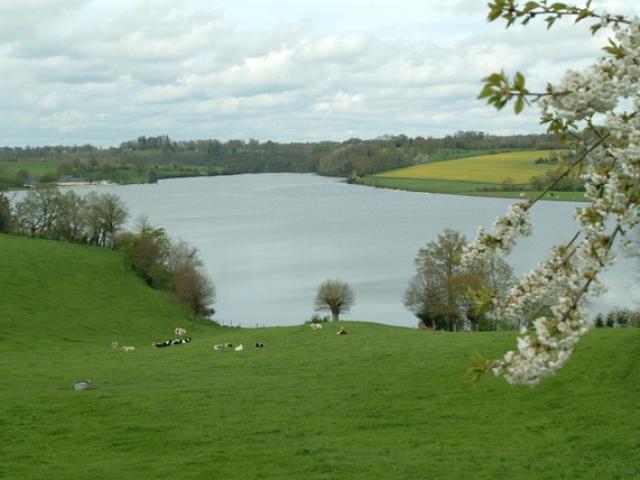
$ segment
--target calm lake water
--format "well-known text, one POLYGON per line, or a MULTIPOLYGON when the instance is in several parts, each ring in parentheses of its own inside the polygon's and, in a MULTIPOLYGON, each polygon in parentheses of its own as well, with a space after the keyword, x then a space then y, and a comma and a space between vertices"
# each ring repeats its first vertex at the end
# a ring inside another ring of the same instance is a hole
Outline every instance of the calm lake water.
MULTIPOLYGON (((349 185, 339 179, 300 174, 260 174, 167 180, 154 185, 98 187, 98 191, 107 191, 118 194, 129 208, 133 219, 145 213, 154 225, 164 227, 171 237, 183 239, 198 248, 217 289, 216 319, 223 323, 243 326, 300 324, 312 315, 316 288, 326 278, 339 278, 349 282, 355 291, 356 303, 345 319, 364 320, 404 326, 416 326, 416 318, 402 306, 403 293, 414 272, 413 261, 418 250, 445 228, 457 229, 471 238, 480 224, 486 227, 510 204, 510 200, 406 192, 349 185)), ((534 213, 534 235, 524 240, 508 259, 517 274, 530 270, 542 259, 548 246, 568 239, 576 231, 571 214, 577 204, 541 201, 534 213)), ((634 306, 632 299, 639 300, 640 294, 633 285, 634 274, 630 261, 621 257, 617 265, 605 278, 610 290, 593 305, 594 310, 605 310, 614 306, 634 306)))

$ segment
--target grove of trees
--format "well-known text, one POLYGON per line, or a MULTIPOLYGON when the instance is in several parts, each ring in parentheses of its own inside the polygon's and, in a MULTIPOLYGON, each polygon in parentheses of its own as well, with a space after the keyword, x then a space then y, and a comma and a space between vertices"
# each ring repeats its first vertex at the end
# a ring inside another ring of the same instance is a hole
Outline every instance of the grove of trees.
POLYGON ((91 192, 85 195, 79 195, 72 191, 62 192, 54 187, 38 187, 29 191, 13 206, 6 196, 0 195, 0 232, 93 245, 97 247, 117 249, 123 252, 126 263, 151 287, 169 291, 189 308, 193 320, 199 315, 207 317, 215 313, 212 307, 216 294, 214 284, 207 275, 196 249, 183 242, 173 242, 162 228, 153 227, 146 218, 138 219, 133 233, 124 229, 129 214, 127 208, 116 194, 91 192))
POLYGON ((435 239, 419 250, 415 260, 416 274, 411 280, 405 292, 404 302, 406 307, 416 315, 423 327, 439 330, 455 331, 464 329, 481 330, 496 330, 500 328, 513 328, 513 325, 505 325, 498 321, 486 319, 478 309, 479 300, 478 296, 480 291, 487 295, 504 295, 515 281, 512 269, 502 258, 496 257, 478 262, 470 266, 462 266, 463 249, 467 244, 466 237, 455 230, 447 229, 435 239))

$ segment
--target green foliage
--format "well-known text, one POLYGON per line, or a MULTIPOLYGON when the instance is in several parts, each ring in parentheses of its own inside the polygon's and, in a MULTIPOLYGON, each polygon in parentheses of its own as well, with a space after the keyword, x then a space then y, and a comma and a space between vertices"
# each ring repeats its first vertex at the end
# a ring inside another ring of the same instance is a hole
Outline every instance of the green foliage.
POLYGON ((175 142, 164 135, 156 137, 142 137, 108 149, 98 149, 90 145, 60 147, 56 146, 16 148, 0 148, 0 189, 21 188, 24 178, 16 176, 18 172, 25 171, 48 182, 56 182, 62 172, 89 181, 107 180, 122 184, 147 182, 154 183, 159 179, 207 175, 272 172, 310 172, 334 176, 359 176, 429 161, 526 148, 545 149, 557 147, 554 138, 544 135, 516 135, 501 137, 473 131, 461 131, 443 138, 408 137, 404 135, 390 136, 369 140, 351 139, 344 142, 296 143, 282 143, 234 140, 223 142, 216 140, 198 140, 175 142))
POLYGON ((604 314, 600 313, 595 316, 595 324, 596 328, 617 328, 640 327, 640 310, 634 310, 626 308, 616 308, 604 314))
POLYGON ((14 216, 15 232, 24 235, 49 239, 56 239, 111 248, 115 246, 115 237, 121 229, 128 216, 128 211, 120 199, 115 194, 91 192, 83 196, 77 195, 74 191, 63 194, 55 186, 45 185, 31 189, 16 203, 14 216))
POLYGON ((143 220, 137 232, 120 237, 117 247, 125 253, 126 261, 131 267, 150 287, 168 290, 171 286, 172 280, 172 274, 167 264, 171 246, 170 240, 163 228, 155 228, 143 220))
POLYGON ((498 257, 474 265, 470 268, 463 268, 461 264, 462 252, 467 243, 466 237, 455 230, 446 229, 442 234, 419 250, 415 260, 416 274, 411 280, 405 292, 404 299, 405 306, 417 316, 425 327, 435 330, 448 330, 455 331, 468 328, 475 330, 497 330, 500 325, 485 320, 484 313, 492 296, 504 294, 515 281, 511 267, 503 260, 498 257))
POLYGON ((314 313, 310 318, 310 319, 305 321, 305 324, 324 323, 329 322, 332 318, 326 315, 324 317, 317 313, 314 313))
POLYGON ((508 79, 504 72, 492 74, 484 79, 485 84, 477 99, 487 99, 487 103, 494 106, 499 110, 503 108, 509 101, 515 99, 514 106, 515 113, 518 114, 523 110, 525 104, 529 104, 527 97, 530 93, 525 87, 525 78, 523 74, 519 72, 516 73, 512 80, 508 79))
POLYGON ((515 388, 488 375, 476 386, 462 375, 470 364, 470 351, 494 358, 513 344, 515 333, 441 334, 359 322, 346 323, 349 335, 337 336, 331 327, 310 333, 308 326, 250 329, 190 326, 180 305, 165 293, 150 289, 124 266, 119 252, 55 242, 0 235, 0 337, 0 377, 0 406, 2 475, 11 479, 78 478, 192 479, 303 478, 307 480, 381 478, 561 479, 638 478, 637 426, 640 421, 639 395, 640 329, 599 330, 588 333, 564 369, 535 389, 515 388), (157 350, 150 343, 170 338, 177 326, 188 328, 192 344, 157 350), (213 351, 212 345, 225 342, 246 345, 243 353, 213 351), (114 340, 137 347, 133 353, 115 352, 109 344, 114 340), (91 378, 93 389, 74 392, 73 381, 91 378), (257 340, 265 343, 265 349, 245 348, 257 340), (438 445, 434 453, 426 453, 425 445, 438 445))
POLYGON ((8 198, 0 193, 0 233, 7 233, 11 231, 13 222, 12 218, 12 214, 11 205, 8 198))

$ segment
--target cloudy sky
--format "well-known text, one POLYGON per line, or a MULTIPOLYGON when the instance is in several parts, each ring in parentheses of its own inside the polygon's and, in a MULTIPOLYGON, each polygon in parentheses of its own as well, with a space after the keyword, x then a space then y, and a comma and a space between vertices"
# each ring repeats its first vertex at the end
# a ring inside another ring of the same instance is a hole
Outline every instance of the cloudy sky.
MULTIPOLYGON (((384 134, 440 136, 460 130, 480 130, 499 134, 540 132, 535 109, 516 117, 509 112, 497 113, 476 99, 482 77, 496 70, 523 71, 533 87, 558 78, 566 68, 585 66, 598 55, 604 36, 591 38, 585 27, 568 25, 546 32, 543 25, 505 30, 502 23, 486 23, 485 0, 62 0, 0 0, 0 145, 93 144, 107 146, 142 135, 168 134, 174 139, 229 138, 287 141, 343 140, 351 137, 370 138, 384 134)), ((635 1, 603 1, 593 3, 612 12, 640 10, 635 1)))

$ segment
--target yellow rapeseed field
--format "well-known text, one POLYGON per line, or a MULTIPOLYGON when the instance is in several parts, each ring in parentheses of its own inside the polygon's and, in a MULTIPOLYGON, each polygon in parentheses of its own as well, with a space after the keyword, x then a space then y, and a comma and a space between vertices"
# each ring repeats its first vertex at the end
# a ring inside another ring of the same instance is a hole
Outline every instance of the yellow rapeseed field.
POLYGON ((559 153, 558 151, 544 150, 536 151, 520 151, 471 157, 431 163, 414 166, 382 173, 377 176, 400 178, 417 178, 437 180, 449 180, 500 183, 509 178, 515 183, 528 183, 531 177, 544 174, 548 170, 558 165, 535 164, 536 159, 559 153))

